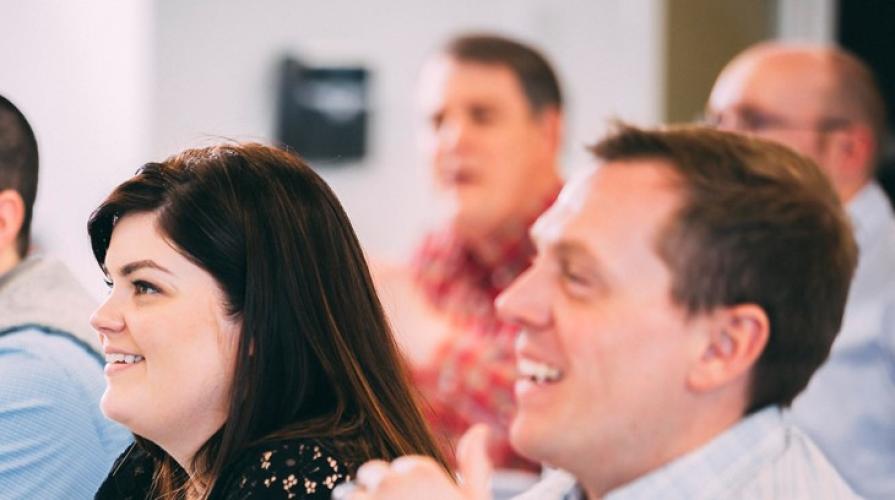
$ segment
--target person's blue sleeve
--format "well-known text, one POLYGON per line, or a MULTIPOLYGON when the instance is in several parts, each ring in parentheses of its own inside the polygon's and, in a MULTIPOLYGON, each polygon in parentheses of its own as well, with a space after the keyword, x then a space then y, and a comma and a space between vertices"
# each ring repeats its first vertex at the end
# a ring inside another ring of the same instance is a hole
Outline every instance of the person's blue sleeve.
POLYGON ((97 399, 70 377, 62 367, 30 352, 11 348, 0 348, 0 497, 5 498, 91 498, 106 475, 111 464, 95 423, 97 399))

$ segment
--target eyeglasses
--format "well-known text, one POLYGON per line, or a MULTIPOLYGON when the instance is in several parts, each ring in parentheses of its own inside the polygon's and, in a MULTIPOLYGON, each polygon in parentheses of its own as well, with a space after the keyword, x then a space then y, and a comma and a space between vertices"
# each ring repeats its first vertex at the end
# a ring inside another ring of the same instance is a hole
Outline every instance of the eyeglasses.
POLYGON ((850 125, 850 121, 846 119, 837 117, 825 117, 813 123, 796 123, 780 115, 749 108, 745 108, 719 113, 707 112, 700 121, 707 126, 754 134, 760 134, 778 131, 812 131, 822 133, 827 133, 846 128, 850 125))

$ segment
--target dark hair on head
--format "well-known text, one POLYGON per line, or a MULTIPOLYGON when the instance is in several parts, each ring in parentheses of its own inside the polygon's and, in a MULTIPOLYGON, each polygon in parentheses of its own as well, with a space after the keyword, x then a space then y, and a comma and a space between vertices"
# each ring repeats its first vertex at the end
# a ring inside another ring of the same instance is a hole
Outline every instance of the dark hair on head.
POLYGON ((10 189, 19 193, 24 203, 24 218, 17 238, 16 249, 19 256, 24 257, 27 253, 30 241, 30 232, 34 201, 36 197, 38 178, 38 148, 35 136, 26 118, 9 100, 0 95, 0 191, 10 189))
POLYGON ((559 83, 554 71, 543 55, 534 49, 516 41, 500 36, 488 34, 469 34, 453 38, 442 48, 442 53, 462 62, 471 62, 506 66, 515 74, 521 85, 532 112, 537 114, 548 108, 562 109, 562 97, 559 83))
POLYGON ((752 371, 747 414, 771 404, 788 406, 827 357, 840 325, 858 252, 848 220, 829 181, 814 163, 778 144, 692 125, 650 131, 619 124, 616 131, 591 149, 600 160, 622 163, 644 159, 665 161, 681 180, 682 204, 668 220, 657 238, 657 251, 672 273, 672 299, 693 315, 722 307, 748 303, 758 304, 767 314, 770 322, 770 338, 752 371))
MULTIPOLYGON (((129 180, 117 187, 89 218, 88 229, 96 261, 102 266, 116 222, 129 214, 155 212, 159 231, 178 251, 212 275, 224 292, 226 310, 242 322, 228 417, 222 428, 200 448, 192 464, 199 476, 214 480, 239 451, 248 445, 274 439, 321 436, 338 438, 346 447, 340 451, 353 463, 408 454, 427 454, 446 465, 416 406, 399 354, 372 283, 358 240, 339 202, 326 183, 301 160, 288 152, 258 144, 239 144, 187 150, 160 163, 147 163, 129 180)), ((164 495, 183 487, 186 478, 173 459, 147 440, 137 439, 159 462, 156 486, 164 495)))

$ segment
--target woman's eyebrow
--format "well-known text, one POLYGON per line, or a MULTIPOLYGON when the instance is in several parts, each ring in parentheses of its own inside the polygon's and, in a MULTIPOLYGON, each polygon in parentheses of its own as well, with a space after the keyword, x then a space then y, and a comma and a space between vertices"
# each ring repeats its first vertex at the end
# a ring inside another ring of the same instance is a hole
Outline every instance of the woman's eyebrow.
POLYGON ((159 270, 168 274, 172 274, 171 271, 151 260, 141 260, 126 264, 120 268, 121 275, 126 276, 140 269, 147 268, 159 270))

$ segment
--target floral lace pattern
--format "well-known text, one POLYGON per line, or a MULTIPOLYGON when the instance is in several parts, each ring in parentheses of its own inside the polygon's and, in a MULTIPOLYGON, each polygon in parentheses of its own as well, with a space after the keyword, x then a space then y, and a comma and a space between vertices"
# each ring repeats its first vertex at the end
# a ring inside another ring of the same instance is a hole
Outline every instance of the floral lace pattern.
MULTIPOLYGON (((226 468, 216 483, 208 498, 216 500, 271 499, 329 499, 335 486, 350 479, 356 465, 343 461, 332 450, 336 447, 326 445, 321 440, 297 439, 258 446, 245 451, 238 460, 226 468)), ((151 456, 135 444, 128 448, 118 459, 96 495, 96 499, 148 500, 154 497, 151 490, 154 461, 151 456)))

